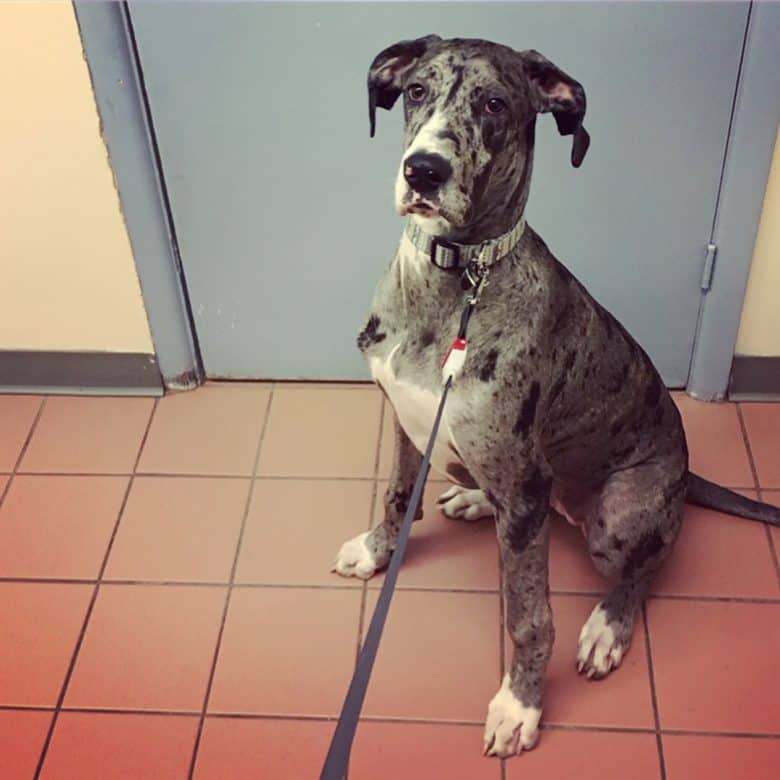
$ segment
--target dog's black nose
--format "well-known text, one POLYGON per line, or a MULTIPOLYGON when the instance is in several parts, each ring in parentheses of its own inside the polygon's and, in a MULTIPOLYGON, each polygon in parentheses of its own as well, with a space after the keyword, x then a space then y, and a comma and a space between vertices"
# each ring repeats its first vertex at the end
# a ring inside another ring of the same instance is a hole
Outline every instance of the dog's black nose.
POLYGON ((442 186, 450 177, 452 173, 452 168, 448 161, 440 155, 424 153, 414 153, 404 162, 404 176, 409 185, 420 194, 430 194, 442 186))

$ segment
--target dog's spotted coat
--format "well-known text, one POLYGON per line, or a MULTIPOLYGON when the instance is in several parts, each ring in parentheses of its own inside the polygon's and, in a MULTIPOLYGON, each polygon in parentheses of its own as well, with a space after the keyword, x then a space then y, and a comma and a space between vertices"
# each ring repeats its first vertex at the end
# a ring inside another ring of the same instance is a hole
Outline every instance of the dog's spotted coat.
MULTIPOLYGON (((469 328, 469 358, 449 397, 433 463, 457 484, 439 499, 446 514, 463 519, 494 516, 503 563, 507 629, 515 647, 508 674, 489 706, 485 734, 485 753, 504 757, 536 745, 546 669, 552 650, 554 631, 548 593, 549 514, 556 509, 581 526, 593 563, 615 583, 581 630, 576 664, 587 677, 600 678, 619 665, 630 641, 635 614, 679 532, 689 478, 686 443, 678 411, 649 358, 625 330, 553 256, 529 225, 513 251, 494 266, 469 328)), ((520 52, 481 40, 445 40, 431 36, 390 46, 373 61, 368 78, 372 132, 376 106, 388 109, 404 94, 405 150, 396 181, 396 204, 400 214, 409 214, 429 233, 470 245, 507 233, 523 216, 529 191, 537 113, 551 111, 562 134, 572 136, 571 162, 580 165, 590 142, 584 129, 585 97, 582 86, 535 51, 520 52), (409 185, 411 157, 425 154, 450 175, 433 191, 419 192, 409 185)), ((383 524, 343 545, 334 567, 340 574, 368 577, 388 563, 441 393, 441 361, 457 331, 464 300, 458 274, 437 269, 404 236, 399 251, 377 286, 368 321, 357 339, 375 377, 396 411, 394 459, 383 524)), ((742 512, 748 504, 729 493, 729 509, 742 512)), ((753 512, 766 510, 753 502, 753 512)))

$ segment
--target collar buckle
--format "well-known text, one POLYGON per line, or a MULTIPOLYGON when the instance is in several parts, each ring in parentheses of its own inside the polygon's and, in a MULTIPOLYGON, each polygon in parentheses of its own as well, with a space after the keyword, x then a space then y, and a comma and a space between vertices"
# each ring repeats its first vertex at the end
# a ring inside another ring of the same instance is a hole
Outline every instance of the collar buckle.
POLYGON ((431 237, 430 256, 431 261, 437 268, 449 271, 460 269, 460 246, 438 237, 431 237), (442 262, 437 262, 437 255, 440 255, 442 262), (450 261, 446 260, 449 252, 450 261))

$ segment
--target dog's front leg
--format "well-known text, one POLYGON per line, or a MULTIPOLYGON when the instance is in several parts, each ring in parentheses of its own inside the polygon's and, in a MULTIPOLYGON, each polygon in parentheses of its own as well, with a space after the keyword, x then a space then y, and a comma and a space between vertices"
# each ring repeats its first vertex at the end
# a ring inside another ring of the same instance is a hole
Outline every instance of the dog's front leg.
MULTIPOLYGON (((402 521, 407 509, 416 477, 422 463, 422 457, 401 427, 396 417, 394 417, 395 441, 393 463, 390 481, 384 497, 385 512, 384 521, 369 532, 365 532, 344 543, 339 552, 333 569, 343 576, 356 576, 366 580, 387 564, 396 542, 402 521)), ((415 519, 422 517, 421 508, 415 519)))
POLYGON ((552 652, 554 632, 548 589, 549 502, 550 482, 541 467, 534 464, 523 470, 518 481, 513 474, 513 489, 490 489, 490 498, 497 510, 497 530, 503 565, 503 588, 506 611, 506 626, 514 647, 511 663, 500 688, 489 704, 484 737, 486 754, 506 757, 534 747, 537 741, 546 668, 552 652))

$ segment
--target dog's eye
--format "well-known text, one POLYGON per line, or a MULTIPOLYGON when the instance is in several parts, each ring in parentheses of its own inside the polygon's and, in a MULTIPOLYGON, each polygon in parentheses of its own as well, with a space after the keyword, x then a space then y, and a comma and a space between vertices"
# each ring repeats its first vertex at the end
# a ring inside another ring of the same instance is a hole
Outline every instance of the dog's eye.
POLYGON ((410 100, 415 103, 421 102, 424 98, 426 94, 426 90, 423 85, 415 83, 411 85, 407 88, 407 95, 410 100))
POLYGON ((502 100, 497 98, 490 98, 485 104, 485 112, 492 115, 499 114, 505 111, 507 107, 506 103, 502 100))

